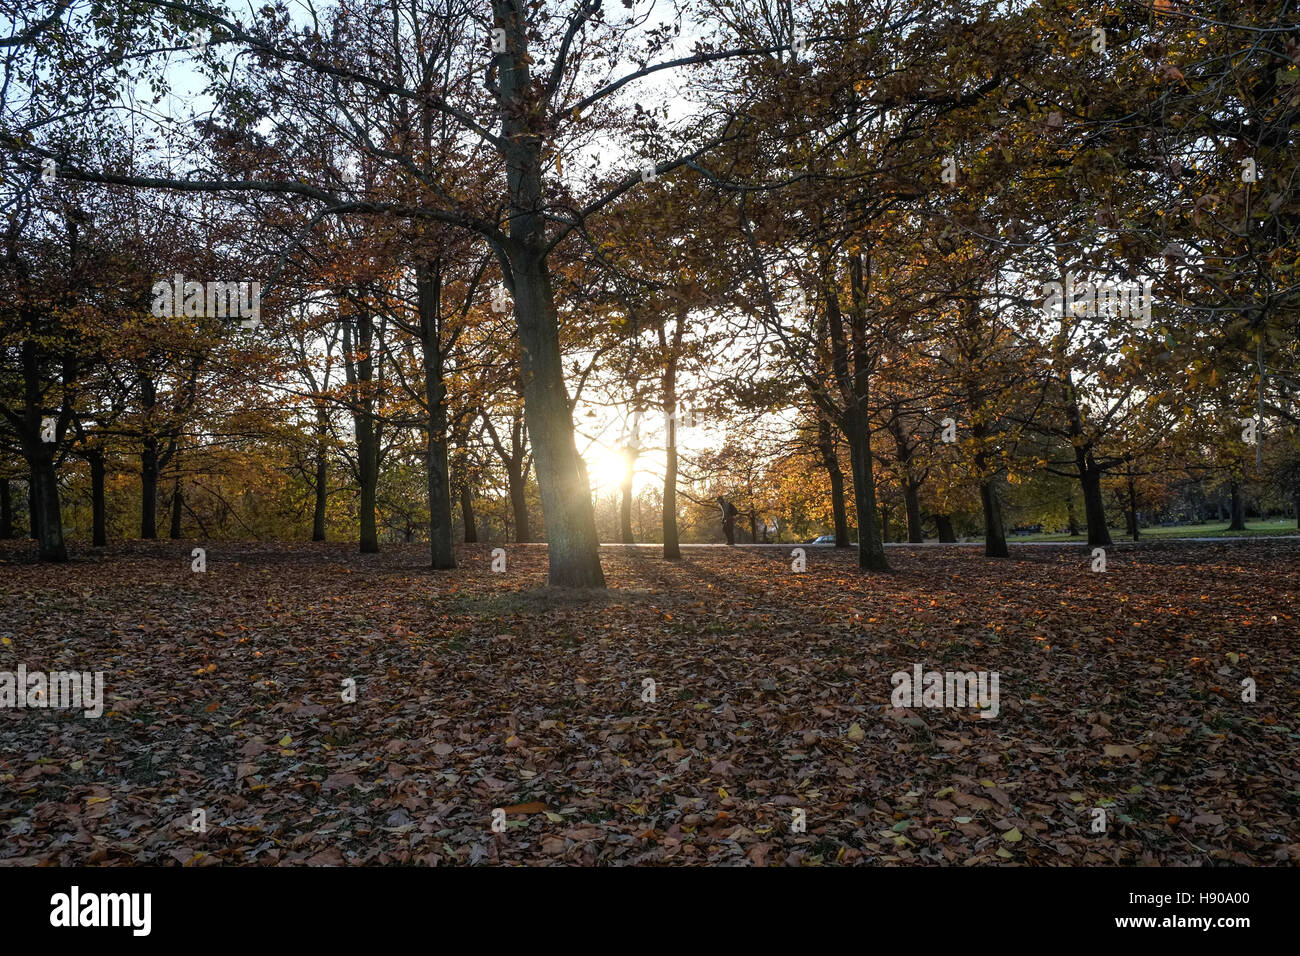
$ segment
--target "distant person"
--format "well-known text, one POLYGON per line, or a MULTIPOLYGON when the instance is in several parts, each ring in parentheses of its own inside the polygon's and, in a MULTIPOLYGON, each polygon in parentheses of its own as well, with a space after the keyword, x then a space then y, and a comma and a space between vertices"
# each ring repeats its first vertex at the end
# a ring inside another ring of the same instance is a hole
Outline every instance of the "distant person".
POLYGON ((723 530, 728 545, 735 546, 735 519, 739 512, 734 505, 721 496, 718 496, 717 500, 720 506, 722 513, 723 530))

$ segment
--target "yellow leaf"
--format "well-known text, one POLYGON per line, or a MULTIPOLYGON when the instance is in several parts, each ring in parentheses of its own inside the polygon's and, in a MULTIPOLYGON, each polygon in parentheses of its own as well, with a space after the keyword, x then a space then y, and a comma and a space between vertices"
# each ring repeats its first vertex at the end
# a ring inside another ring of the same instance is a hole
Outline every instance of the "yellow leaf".
POLYGON ((853 741, 862 741, 866 736, 865 731, 861 728, 859 724, 855 722, 850 727, 847 733, 848 738, 853 741))
POLYGON ((287 733, 279 740, 279 746, 283 747, 287 747, 291 744, 292 740, 291 735, 287 733))
POLYGON ((1002 834, 1002 839, 1005 841, 1014 843, 1022 841, 1023 836, 1017 827, 1012 829, 1002 834))
POLYGON ((724 800, 728 798, 729 794, 723 787, 719 787, 717 792, 720 798, 724 800))

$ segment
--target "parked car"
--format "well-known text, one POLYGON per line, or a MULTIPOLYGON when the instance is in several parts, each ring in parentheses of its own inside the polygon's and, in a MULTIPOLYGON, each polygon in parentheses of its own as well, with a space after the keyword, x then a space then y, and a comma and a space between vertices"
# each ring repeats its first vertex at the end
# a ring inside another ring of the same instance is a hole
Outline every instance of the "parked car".
POLYGON ((836 541, 834 534, 828 534, 819 536, 813 539, 810 539, 804 543, 819 545, 834 545, 836 541))

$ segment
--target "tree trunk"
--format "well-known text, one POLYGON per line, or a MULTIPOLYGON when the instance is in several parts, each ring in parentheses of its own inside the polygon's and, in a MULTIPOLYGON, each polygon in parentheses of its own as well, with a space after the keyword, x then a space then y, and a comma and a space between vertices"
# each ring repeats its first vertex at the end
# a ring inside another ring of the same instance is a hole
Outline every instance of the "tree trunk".
POLYGON ((675 373, 664 376, 664 411, 667 423, 666 446, 666 463, 662 501, 663 558, 667 560, 681 560, 681 555, 678 532, 676 499, 678 462, 676 438, 677 418, 675 383, 675 373))
POLYGON ((102 451, 92 450, 86 454, 91 474, 92 496, 92 547, 103 547, 107 545, 106 532, 105 471, 105 460, 102 451))
POLYGON ((473 496, 467 481, 460 486, 460 500, 464 530, 464 543, 477 543, 478 539, 476 520, 473 505, 473 496))
POLYGON ((1072 492, 1067 498, 1068 533, 1073 537, 1077 537, 1079 533, 1075 503, 1072 492))
POLYGON ((159 469, 159 453, 157 440, 152 437, 145 437, 141 454, 142 506, 141 529, 141 538, 152 541, 157 538, 157 504, 159 469))
POLYGON ((537 87, 530 75, 529 32, 520 8, 503 0, 494 0, 493 13, 506 33, 505 50, 497 58, 502 150, 506 164, 506 200, 508 204, 509 239, 496 245, 508 269, 514 292, 514 313, 519 335, 526 422, 533 446, 548 546, 548 582, 551 586, 601 588, 605 586, 588 477, 574 441, 572 410, 564 379, 557 310, 546 258, 548 202, 542 183, 542 142, 546 135, 547 111, 536 106, 537 87))
POLYGON ((174 479, 171 503, 171 510, 169 534, 169 539, 176 540, 181 539, 182 523, 183 494, 179 477, 174 479))
POLYGON ((880 523, 882 543, 890 543, 890 525, 888 507, 882 503, 880 507, 880 514, 881 518, 880 523))
POLYGON ((950 515, 935 515, 939 541, 942 543, 957 543, 957 539, 955 534, 950 515))
POLYGON ((635 470, 636 452, 630 448, 624 448, 625 470, 621 486, 620 525, 620 534, 621 542, 625 544, 634 543, 634 536, 632 526, 632 499, 633 483, 635 470))
POLYGON ((1244 503, 1240 483, 1234 480, 1230 484, 1230 513, 1231 521, 1227 531, 1246 531, 1245 520, 1244 503))
POLYGON ((576 449, 569 399, 564 381, 556 310, 547 266, 540 252, 518 253, 512 262, 515 288, 515 314, 520 336, 527 430, 532 440, 548 545, 548 584, 557 587, 600 588, 605 587, 588 478, 576 449))
POLYGON ((0 478, 0 539, 8 539, 14 536, 12 503, 11 498, 11 487, 9 478, 0 478))
POLYGON ((361 553, 375 553, 379 551, 377 528, 378 443, 375 434, 372 414, 364 411, 356 418, 360 492, 360 524, 359 549, 361 553))
POLYGON ((39 530, 40 508, 38 500, 38 483, 34 468, 29 469, 28 488, 29 539, 34 540, 39 540, 39 530))
POLYGON ((996 476, 980 480, 980 491, 985 523, 986 556, 991 557, 1006 558, 1010 556, 1005 536, 1005 530, 997 484, 996 476))
POLYGON ((979 485, 985 528, 985 553, 987 557, 1009 558, 997 478, 997 471, 988 469, 990 454, 985 443, 990 433, 990 426, 985 422, 978 421, 972 425, 972 433, 979 449, 973 457, 979 479, 979 485))
POLYGON ((312 542, 322 542, 326 540, 326 520, 328 465, 326 454, 326 416, 323 408, 317 411, 317 449, 312 542))
POLYGON ((919 493, 920 483, 909 479, 904 482, 904 491, 906 508, 909 543, 922 543, 924 538, 919 500, 919 493))
POLYGON ((514 538, 517 543, 526 543, 532 540, 526 492, 527 476, 521 461, 507 463, 507 477, 512 519, 514 526, 514 538))
MULTIPOLYGON (((878 524, 873 464, 869 441, 869 426, 864 415, 851 408, 845 416, 844 431, 850 449, 855 491, 855 508, 858 520, 859 556, 859 567, 866 570, 889 571, 878 524)), ((865 408, 865 397, 861 403, 865 408)))
POLYGON ((1112 544, 1107 523, 1101 484, 1102 473, 1082 450, 1078 450, 1076 454, 1085 506, 1085 516, 1088 534, 1088 546, 1093 547, 1104 547, 1112 544))
MULTIPOLYGON (((376 513, 379 454, 379 443, 374 412, 375 396, 373 388, 374 368, 374 332, 373 315, 363 303, 357 302, 354 307, 356 327, 355 340, 352 335, 350 322, 343 320, 345 365, 348 383, 356 390, 351 409, 356 433, 359 491, 359 549, 361 553, 375 553, 379 550, 376 513)), ((344 299, 340 297, 340 313, 342 317, 344 299)))
POLYGON ((426 470, 430 517, 430 537, 431 563, 434 569, 451 569, 456 567, 452 538, 452 516, 447 441, 446 391, 441 333, 441 263, 420 263, 417 267, 417 293, 425 371, 425 397, 428 410, 426 428, 426 470))
POLYGON ((1128 510, 1129 532, 1133 541, 1138 542, 1140 534, 1136 504, 1136 495, 1134 479, 1130 476, 1127 481, 1128 501, 1128 510))
POLYGON ((68 558, 63 532, 56 472, 54 466, 54 444, 41 443, 34 455, 31 463, 36 485, 36 508, 34 512, 38 533, 38 550, 40 561, 66 562, 68 558))
POLYGON ((818 427, 818 444, 823 466, 829 475, 835 542, 835 547, 849 547, 850 541, 844 491, 844 481, 835 447, 834 437, 830 424, 823 418, 819 418, 818 427))
POLYGON ((1296 521, 1297 529, 1300 530, 1300 492, 1297 492, 1294 497, 1294 504, 1296 515, 1296 521))

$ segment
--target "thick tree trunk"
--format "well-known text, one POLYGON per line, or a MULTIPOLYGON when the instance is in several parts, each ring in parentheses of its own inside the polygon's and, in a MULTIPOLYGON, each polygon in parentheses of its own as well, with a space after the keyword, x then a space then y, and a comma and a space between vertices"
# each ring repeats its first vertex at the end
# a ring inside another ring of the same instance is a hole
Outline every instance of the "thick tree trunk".
POLYGON ((38 483, 34 469, 30 469, 28 480, 28 498, 29 536, 30 540, 39 540, 40 507, 37 494, 38 483))
POLYGON ((1228 530, 1233 531, 1246 531, 1244 504, 1240 483, 1234 480, 1230 484, 1230 522, 1228 530))
POLYGON ((148 540, 157 539, 157 505, 159 470, 159 453, 156 439, 148 436, 144 441, 141 456, 142 506, 141 529, 141 538, 148 540))
POLYGON ((939 540, 942 543, 957 543, 957 540, 950 515, 935 515, 936 522, 939 540))
POLYGON ((451 569, 456 567, 452 536, 452 514, 447 442, 446 391, 441 333, 441 263, 421 263, 417 268, 417 291, 425 372, 425 397, 428 411, 426 427, 426 470, 430 517, 431 564, 434 569, 451 569))
POLYGON ((92 509, 92 547, 103 547, 107 545, 106 526, 105 475, 106 468, 103 451, 93 450, 86 454, 91 473, 92 509))
POLYGON ((34 512, 38 531, 38 553, 41 561, 66 562, 68 558, 63 532, 56 472, 54 466, 54 444, 42 444, 32 456, 31 464, 36 486, 36 508, 34 512))
POLYGON ((476 520, 473 503, 473 496, 469 485, 467 481, 461 485, 459 493, 464 531, 464 543, 477 543, 478 539, 476 520))
POLYGON ((12 507, 10 478, 0 478, 0 539, 8 539, 14 537, 13 512, 12 507))
POLYGON ((588 476, 575 445, 570 401, 565 383, 556 307, 546 258, 548 201, 542 183, 542 143, 548 118, 536 103, 537 87, 531 77, 528 24, 519 7, 504 0, 494 0, 493 13, 506 33, 505 51, 496 56, 509 225, 509 241, 496 244, 507 262, 514 293, 514 313, 519 335, 526 422, 532 441, 548 545, 549 585, 595 589, 605 587, 588 476))
POLYGON ((379 551, 377 522, 378 444, 374 429, 373 415, 363 411, 357 418, 357 435, 360 493, 360 522, 359 549, 361 553, 375 553, 379 551))
MULTIPOLYGON (((864 416, 851 408, 845 417, 843 430, 850 449, 855 491, 855 509, 858 521, 859 555, 859 567, 866 570, 889 570, 878 525, 873 463, 869 441, 869 426, 864 416)), ((865 408, 865 396, 861 401, 865 408)))
POLYGON ((181 539, 182 523, 183 493, 179 476, 174 481, 171 502, 171 509, 169 533, 169 538, 173 540, 181 539))
POLYGON ((910 543, 922 543, 924 538, 919 500, 919 493, 920 483, 910 479, 904 482, 904 490, 908 530, 908 539, 910 543))
POLYGON ((985 523, 986 556, 991 557, 1006 558, 1010 556, 1005 536, 1005 528, 996 478, 990 477, 980 481, 980 491, 985 523))
MULTIPOLYGON (((377 528, 377 487, 379 475, 379 441, 375 419, 374 368, 374 331, 373 316, 365 304, 358 302, 354 306, 356 333, 354 340, 351 332, 352 326, 347 320, 343 321, 345 364, 348 383, 356 390, 352 412, 356 437, 359 489, 359 552, 374 553, 379 551, 377 528)), ((342 317, 344 300, 340 298, 340 313, 342 317)))
POLYGON ((850 540, 844 491, 844 480, 835 446, 834 437, 830 424, 823 417, 818 420, 818 445, 823 465, 829 477, 831 492, 832 513, 836 548, 849 547, 850 540))
POLYGON ((325 429, 326 429, 325 414, 323 410, 317 412, 317 439, 312 540, 316 542, 326 541, 326 520, 328 465, 326 454, 325 429))
POLYGON ((514 538, 517 543, 524 543, 532 541, 526 491, 527 485, 527 474, 523 471, 522 462, 509 462, 507 466, 507 478, 512 518, 514 526, 514 538))
POLYGON ((1085 506, 1085 517, 1088 535, 1088 546, 1093 547, 1104 547, 1112 544, 1107 522, 1101 483, 1102 473, 1081 449, 1077 454, 1080 478, 1085 506))
POLYGON ((989 557, 1005 558, 1009 557, 999 491, 997 471, 989 468, 990 453, 986 449, 985 441, 990 435, 990 426, 984 422, 976 422, 972 427, 972 433, 980 450, 975 453, 974 460, 979 480, 979 486, 985 526, 985 554, 989 557))
POLYGON ((520 335, 527 429, 532 440, 548 545, 548 584, 559 587, 604 588, 605 582, 599 559, 599 547, 588 479, 575 446, 569 397, 564 381, 556 312, 549 274, 540 252, 517 254, 512 261, 515 289, 515 313, 520 335))

